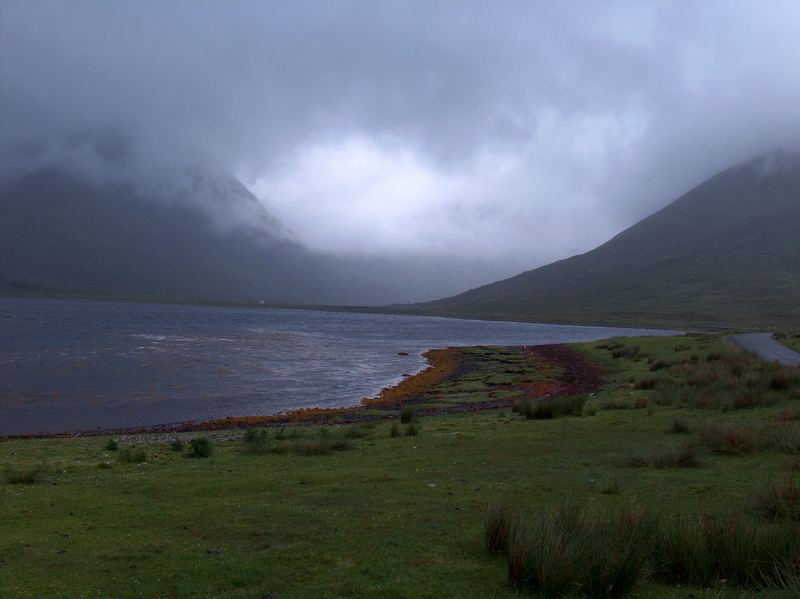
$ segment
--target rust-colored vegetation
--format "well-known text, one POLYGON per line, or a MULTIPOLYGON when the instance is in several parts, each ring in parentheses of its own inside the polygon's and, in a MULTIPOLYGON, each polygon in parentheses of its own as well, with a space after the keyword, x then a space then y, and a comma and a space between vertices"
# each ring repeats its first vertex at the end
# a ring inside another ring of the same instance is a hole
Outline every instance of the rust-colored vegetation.
MULTIPOLYGON (((358 405, 332 408, 320 407, 300 408, 289 412, 263 416, 240 416, 204 421, 192 421, 174 425, 122 429, 111 431, 93 431, 85 434, 97 435, 108 434, 163 433, 311 424, 347 424, 379 419, 396 418, 398 409, 413 404, 416 415, 424 416, 477 411, 509 407, 518 399, 543 401, 593 391, 601 385, 600 371, 579 352, 561 345, 523 347, 448 348, 430 350, 424 354, 429 364, 427 368, 382 391, 378 396, 363 399, 358 405)), ((72 436, 69 432, 55 435, 23 435, 27 437, 72 436)))
POLYGON ((458 348, 431 349, 424 354, 430 365, 422 371, 405 379, 395 386, 384 389, 377 397, 363 399, 359 405, 333 408, 315 407, 295 409, 289 412, 266 416, 255 416, 233 417, 186 425, 193 430, 208 430, 289 424, 340 422, 350 422, 364 419, 363 411, 367 409, 393 409, 405 402, 418 396, 431 386, 442 382, 453 376, 460 366, 462 354, 458 348))

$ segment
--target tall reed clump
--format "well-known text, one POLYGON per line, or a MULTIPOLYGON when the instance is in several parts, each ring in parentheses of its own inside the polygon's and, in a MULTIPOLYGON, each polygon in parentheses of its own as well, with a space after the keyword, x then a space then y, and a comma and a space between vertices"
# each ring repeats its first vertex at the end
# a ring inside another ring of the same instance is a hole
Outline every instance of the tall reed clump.
POLYGON ((783 484, 771 483, 758 497, 758 505, 763 516, 769 518, 793 520, 800 523, 800 488, 793 478, 789 478, 783 484))
POLYGON ((675 584, 711 585, 723 579, 736 586, 769 588, 784 586, 783 579, 789 579, 798 573, 796 568, 800 557, 800 539, 794 527, 782 525, 755 525, 739 517, 702 515, 677 517, 663 521, 656 536, 654 568, 654 575, 663 581, 675 584))
POLYGON ((739 456, 751 453, 757 448, 756 435, 757 431, 750 427, 739 425, 709 422, 700 428, 693 442, 695 446, 700 446, 717 455, 739 456))
POLYGON ((543 513, 529 522, 511 521, 508 511, 499 503, 489 507, 486 518, 486 542, 489 549, 506 552, 509 582, 515 589, 540 593, 545 597, 562 597, 579 593, 592 597, 619 597, 628 594, 644 577, 652 552, 652 536, 656 523, 642 512, 630 507, 612 510, 582 509, 574 505, 563 505, 554 511, 543 513))
POLYGON ((732 516, 686 516, 659 518, 630 506, 604 510, 567 504, 529 519, 515 518, 504 502, 488 506, 485 522, 485 543, 488 551, 506 554, 509 584, 518 590, 538 593, 547 598, 581 595, 591 597, 625 597, 650 575, 666 583, 709 586, 724 580, 731 586, 777 590, 790 595, 800 587, 800 537, 794 523, 757 524, 732 516))
POLYGON ((488 551, 492 553, 507 553, 511 529, 515 516, 514 512, 507 502, 500 500, 496 500, 487 506, 485 519, 484 530, 485 545, 488 551))
POLYGON ((765 447, 777 449, 788 455, 800 455, 800 429, 797 425, 785 424, 767 427, 763 429, 761 442, 765 447))
POLYGON ((516 589, 537 592, 548 598, 579 594, 594 597, 617 597, 626 595, 644 578, 652 552, 652 535, 656 524, 642 512, 632 507, 603 511, 595 509, 582 509, 573 505, 564 505, 553 511, 544 513, 528 522, 515 522, 508 529, 507 555, 509 583, 516 589))

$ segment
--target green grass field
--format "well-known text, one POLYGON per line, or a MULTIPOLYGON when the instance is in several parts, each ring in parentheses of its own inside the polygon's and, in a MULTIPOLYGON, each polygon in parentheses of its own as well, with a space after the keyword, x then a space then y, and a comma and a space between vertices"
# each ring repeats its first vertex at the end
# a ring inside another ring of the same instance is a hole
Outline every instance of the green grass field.
MULTIPOLYGON (((393 422, 383 421, 357 427, 309 427, 277 436, 273 429, 259 443, 215 442, 210 458, 191 458, 163 443, 137 445, 147 453, 143 463, 120 461, 125 439, 115 451, 103 437, 0 442, 0 464, 6 468, 6 483, 0 485, 0 595, 12 597, 519 597, 508 582, 506 558, 488 553, 483 542, 486 506, 500 499, 514 506, 525 520, 544 514, 568 501, 596 509, 633 505, 665 519, 678 514, 724 514, 761 528, 777 527, 800 535, 800 526, 791 516, 764 518, 762 497, 771 484, 800 479, 800 381, 792 370, 767 371, 716 336, 630 339, 604 347, 579 346, 608 373, 606 388, 588 399, 582 416, 531 420, 510 409, 420 418, 417 435, 389 435, 393 422), (692 468, 658 467, 653 459, 690 445, 700 465, 692 468), (720 424, 752 437, 719 445, 720 424), (685 434, 674 433, 676 418, 691 431, 685 434), (32 484, 7 482, 26 475, 37 480, 32 484), (743 400, 745 389, 761 399, 743 400)), ((535 380, 555 374, 537 364, 518 364, 513 350, 475 349, 482 361, 500 358, 508 372, 486 372, 449 382, 429 394, 441 406, 508 390, 509 374, 535 380)), ((634 592, 637 597, 790 597, 798 589, 743 589, 718 579, 712 584, 680 585, 644 575, 634 592)))

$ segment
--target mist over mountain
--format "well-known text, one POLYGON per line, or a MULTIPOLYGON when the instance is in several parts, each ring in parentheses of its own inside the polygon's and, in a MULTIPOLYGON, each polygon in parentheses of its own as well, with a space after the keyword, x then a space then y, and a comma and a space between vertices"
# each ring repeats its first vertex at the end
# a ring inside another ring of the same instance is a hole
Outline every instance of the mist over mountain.
POLYGON ((353 298, 382 299, 368 291, 368 286, 341 274, 308 251, 234 178, 179 171, 152 184, 138 185, 128 182, 99 182, 52 166, 28 174, 3 190, 0 200, 0 285, 7 290, 54 291, 85 293, 129 294, 163 298, 311 303, 351 303, 353 298))
POLYGON ((73 160, 36 169, 0 189, 0 290, 37 292, 133 295, 157 299, 216 300, 276 303, 370 305, 424 301, 454 293, 495 278, 496 266, 453 257, 407 256, 339 256, 311 251, 234 177, 206 166, 151 165, 150 172, 125 164, 115 171, 115 162, 121 162, 124 143, 93 138, 93 160, 77 164, 73 160))
MULTIPOLYGON (((459 291, 434 286, 473 265, 486 282, 589 250, 725 167, 774 148, 798 143, 800 131, 800 79, 797 73, 799 2, 774 0, 767 11, 758 3, 709 0, 699 3, 658 1, 556 2, 505 1, 501 7, 482 1, 341 0, 333 3, 175 0, 165 3, 42 0, 5 0, 0 3, 0 182, 54 163, 70 173, 92 165, 99 142, 116 161, 111 179, 142 181, 174 162, 209 165, 239 179, 311 251, 349 259, 432 268, 427 290, 404 278, 395 301, 412 301, 459 291)), ((482 282, 465 276, 461 290, 482 282)))
MULTIPOLYGON (((310 303, 382 304, 430 301, 591 250, 728 166, 780 147, 800 147, 799 2, 775 0, 768 10, 753 2, 668 3, 660 0, 546 3, 509 0, 500 7, 476 0, 423 2, 342 0, 332 3, 174 0, 162 6, 92 0, 5 0, 0 3, 0 194, 18 228, 4 223, 4 288, 137 289, 154 296, 174 293, 310 303), (47 211, 62 196, 94 217, 77 219, 62 207, 47 211), (70 182, 55 181, 35 183, 53 168, 70 182), (125 198, 144 201, 134 212, 125 198), (122 227, 127 209, 134 222, 122 227)), ((617 305, 619 312, 648 307, 617 305)), ((524 314, 522 304, 508 313, 524 314)))
POLYGON ((632 226, 598 248, 453 297, 418 306, 427 313, 494 318, 585 323, 645 323, 669 325, 706 324, 797 325, 800 310, 800 152, 777 152, 734 166, 705 181, 663 209, 632 226))

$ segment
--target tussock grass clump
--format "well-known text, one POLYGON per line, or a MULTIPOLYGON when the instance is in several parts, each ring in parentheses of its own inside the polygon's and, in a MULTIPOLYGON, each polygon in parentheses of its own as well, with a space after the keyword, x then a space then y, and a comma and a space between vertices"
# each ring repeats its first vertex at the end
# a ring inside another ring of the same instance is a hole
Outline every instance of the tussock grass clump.
POLYGON ((621 399, 617 398, 609 398, 601 402, 600 407, 604 410, 622 410, 631 409, 633 406, 621 399))
POLYGON ((400 421, 402 424, 406 424, 412 421, 415 416, 415 412, 414 408, 410 406, 405 406, 400 412, 400 421))
POLYGON ((681 378, 673 381, 671 387, 686 389, 682 397, 673 397, 673 402, 700 408, 729 410, 748 409, 768 407, 786 399, 788 393, 800 392, 800 369, 785 367, 775 364, 767 363, 747 354, 741 353, 709 354, 709 359, 704 363, 685 361, 669 371, 675 374, 679 374, 681 378))
POLYGON ((676 363, 674 360, 657 359, 650 364, 649 370, 654 372, 656 371, 668 369, 676 363))
POLYGON ((515 518, 503 503, 495 503, 487 509, 485 524, 485 545, 491 552, 506 552, 509 583, 515 588, 553 598, 580 595, 592 597, 620 597, 629 595, 649 574, 666 583, 711 586, 721 583, 747 588, 767 589, 794 596, 800 571, 800 535, 796 534, 796 524, 777 521, 770 524, 756 524, 737 516, 682 516, 661 518, 630 506, 614 509, 583 508, 568 504, 526 520, 515 518))
POLYGON ((175 438, 170 444, 170 449, 175 452, 182 452, 184 449, 184 444, 182 440, 178 438, 175 438))
POLYGON ((800 455, 800 427, 788 425, 782 425, 766 427, 762 432, 761 444, 765 448, 769 448, 776 449, 786 454, 793 455, 800 455))
POLYGON ((776 391, 784 391, 794 387, 800 386, 800 368, 794 368, 784 367, 770 375, 767 384, 770 389, 776 391))
POLYGON ((612 351, 612 358, 618 359, 619 358, 623 358, 630 359, 638 357, 640 352, 640 347, 635 345, 629 346, 624 346, 624 345, 612 351))
POLYGON ((669 380, 662 377, 647 377, 637 381, 634 385, 634 388, 641 390, 652 390, 659 386, 668 382, 669 380))
POLYGON ((35 466, 23 467, 19 467, 5 466, 2 471, 3 479, 9 484, 33 484, 41 481, 46 474, 48 469, 44 464, 33 465, 35 466))
POLYGON ((343 436, 348 439, 361 439, 366 437, 368 433, 364 428, 356 426, 352 426, 345 429, 343 433, 343 436))
POLYGON ((690 402, 694 393, 689 388, 672 384, 664 384, 657 387, 651 396, 654 403, 661 406, 683 405, 690 402))
POLYGON ((744 426, 720 423, 707 423, 699 429, 694 440, 694 446, 702 447, 717 455, 738 456, 752 453, 757 448, 756 437, 756 432, 753 428, 744 426))
POLYGON ((105 449, 109 451, 114 451, 118 450, 119 447, 118 442, 114 439, 109 439, 105 446, 105 449))
POLYGON ((243 438, 243 443, 242 452, 254 454, 270 452, 271 448, 269 433, 267 429, 248 429, 243 438))
POLYGON ((778 421, 783 422, 787 422, 800 421, 800 410, 793 408, 787 408, 776 414, 774 418, 778 421))
POLYGON ((637 454, 630 458, 628 462, 630 466, 643 468, 647 467, 659 469, 688 468, 700 467, 701 463, 697 451, 691 447, 683 447, 681 448, 659 452, 643 453, 637 454))
POLYGON ((487 506, 484 527, 484 532, 485 546, 490 553, 507 553, 510 534, 512 525, 515 518, 515 514, 511 507, 504 501, 498 500, 491 503, 487 506))
POLYGON ((768 407, 774 405, 779 402, 779 397, 774 394, 761 392, 760 390, 751 390, 736 395, 731 399, 724 401, 721 406, 723 410, 730 409, 736 410, 739 409, 750 409, 762 407, 768 407))
POLYGON ((774 483, 758 495, 758 503, 762 516, 770 518, 781 519, 787 519, 800 522, 800 488, 792 477, 780 484, 774 483))
POLYGON ((687 434, 691 432, 691 426, 687 418, 681 417, 675 417, 671 418, 668 433, 679 434, 687 434))
MULTIPOLYGON (((291 427, 283 433, 280 438, 283 439, 284 437, 287 439, 297 439, 302 438, 306 436, 306 432, 304 429, 297 427, 291 427)), ((278 437, 276 434, 276 440, 278 437)))
POLYGON ((189 447, 188 457, 197 458, 209 458, 213 453, 213 445, 210 439, 204 436, 198 436, 191 439, 189 447))
POLYGON ((118 460, 122 463, 143 463, 147 461, 147 453, 143 448, 128 447, 121 449, 118 455, 118 460))
POLYGON ((417 436, 419 432, 419 428, 418 427, 415 423, 411 422, 406 426, 405 433, 406 436, 417 436))
POLYGON ((269 438, 269 431, 265 429, 251 428, 244 433, 243 439, 244 444, 258 444, 268 440, 269 438))
POLYGON ((656 537, 654 571, 656 577, 673 584, 712 585, 723 579, 730 584, 747 587, 783 587, 785 575, 796 573, 793 563, 800 549, 800 538, 792 527, 755 525, 737 517, 716 517, 706 515, 699 517, 678 517, 662 522, 656 537))
POLYGON ((618 495, 621 489, 618 481, 615 479, 600 489, 600 494, 611 495, 618 495))
POLYGON ((587 395, 575 395, 577 396, 560 397, 549 399, 524 400, 515 406, 515 410, 522 414, 528 419, 551 419, 569 416, 579 416, 583 413, 583 408, 588 399, 587 395))
POLYGON ((296 445, 296 451, 301 455, 309 456, 328 455, 338 451, 343 451, 352 449, 352 443, 345 439, 339 439, 323 436, 306 440, 296 445))
POLYGON ((396 438, 401 436, 401 433, 399 425, 397 423, 393 423, 390 429, 390 437, 392 438, 396 438))
POLYGON ((515 588, 531 592, 540 592, 544 597, 553 598, 581 594, 592 597, 625 596, 644 578, 652 551, 652 534, 655 527, 654 522, 640 511, 629 507, 605 511, 583 509, 573 506, 563 506, 557 510, 541 514, 529 522, 518 522, 511 526, 507 552, 509 582, 515 588))

